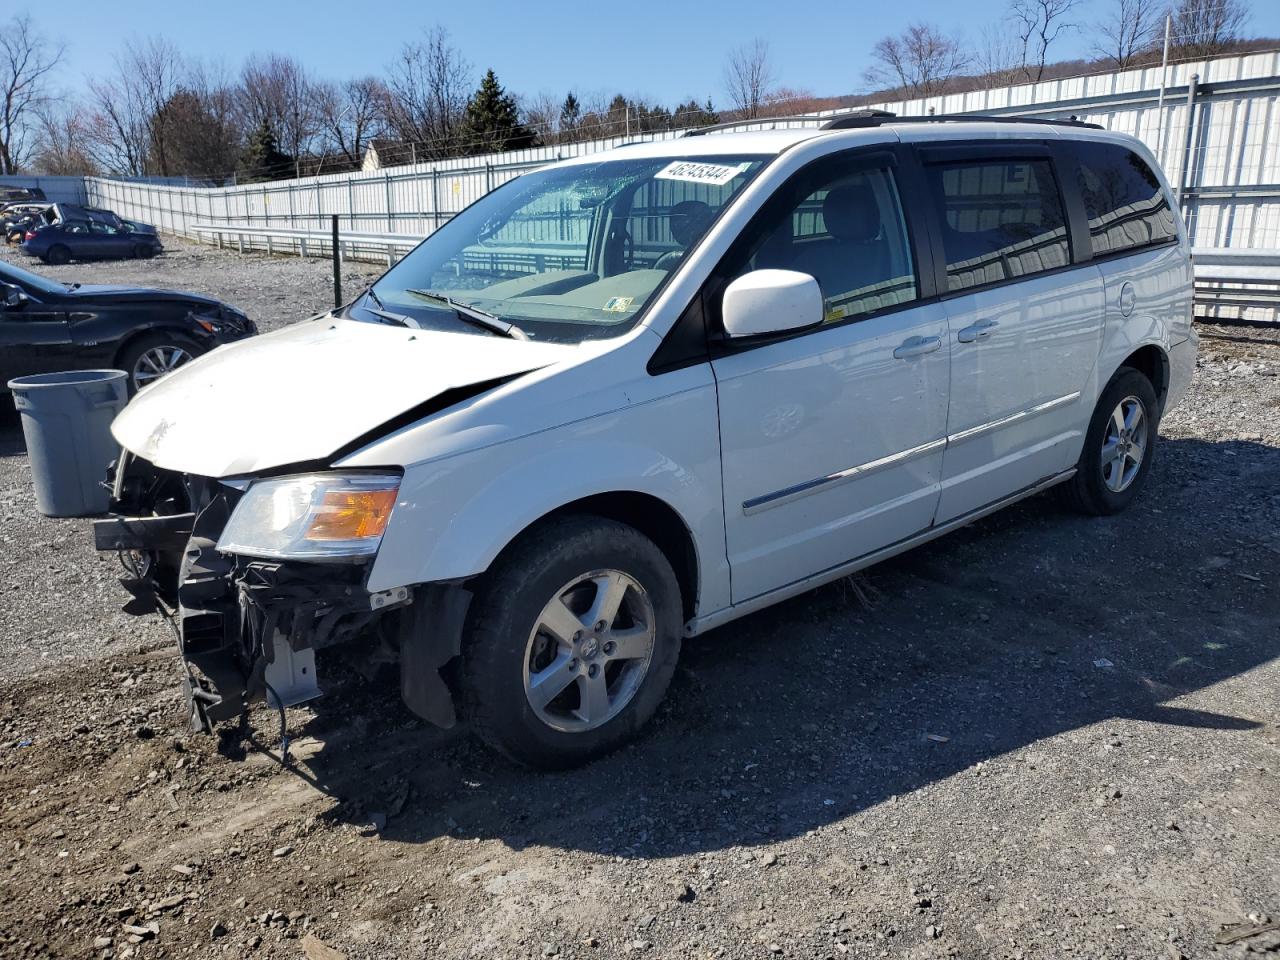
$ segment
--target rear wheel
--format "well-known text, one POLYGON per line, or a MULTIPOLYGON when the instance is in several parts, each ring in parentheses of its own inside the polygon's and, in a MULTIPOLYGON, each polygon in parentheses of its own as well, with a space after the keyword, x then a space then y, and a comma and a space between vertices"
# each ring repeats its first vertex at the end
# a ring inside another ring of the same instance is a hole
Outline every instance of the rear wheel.
POLYGON ((1157 439, 1158 419, 1158 402, 1152 385, 1144 374, 1132 368, 1122 367, 1104 389, 1090 422, 1075 476, 1060 488, 1068 505, 1081 512, 1094 515, 1110 515, 1127 508, 1140 491, 1149 473, 1157 439))
POLYGON ((129 389, 133 394, 189 362, 204 351, 196 342, 180 334, 158 334, 142 338, 129 345, 121 356, 119 366, 129 374, 129 389))
POLYGON ((71 258, 71 254, 69 249, 63 245, 59 244, 51 247, 48 251, 45 257, 46 262, 53 265, 63 265, 69 262, 71 258))
POLYGON ((543 768, 565 768, 591 760, 627 742, 649 721, 667 690, 679 653, 682 632, 680 591, 672 567, 656 544, 629 526, 599 517, 573 516, 550 521, 526 535, 500 558, 473 597, 459 678, 465 711, 482 739, 516 761, 543 768))

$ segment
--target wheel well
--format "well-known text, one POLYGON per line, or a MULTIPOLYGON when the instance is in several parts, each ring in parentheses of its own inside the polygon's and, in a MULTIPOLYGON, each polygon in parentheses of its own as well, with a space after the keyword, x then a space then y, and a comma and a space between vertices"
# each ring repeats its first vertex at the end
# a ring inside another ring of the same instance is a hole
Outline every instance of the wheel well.
POLYGON ((148 327, 129 334, 117 347, 113 361, 119 366, 126 353, 136 344, 140 341, 169 333, 189 341, 194 340, 190 335, 175 327, 148 327))
POLYGON ((592 514, 627 524, 651 539, 667 557, 676 575, 681 592, 683 612, 686 621, 695 615, 698 592, 698 570, 693 538, 681 517, 667 504, 655 496, 631 491, 601 494, 583 498, 560 507, 538 521, 567 514, 592 514))
POLYGON ((1144 374, 1152 384, 1160 408, 1162 411, 1167 397, 1169 377, 1169 364, 1167 356, 1158 346, 1149 345, 1132 352, 1120 365, 1133 368, 1144 374))

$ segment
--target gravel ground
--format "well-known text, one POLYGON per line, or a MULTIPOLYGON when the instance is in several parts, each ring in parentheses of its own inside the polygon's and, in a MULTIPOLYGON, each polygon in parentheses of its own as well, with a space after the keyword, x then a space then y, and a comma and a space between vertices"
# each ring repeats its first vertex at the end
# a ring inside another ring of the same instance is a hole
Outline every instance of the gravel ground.
MULTIPOLYGON (((401 705, 393 677, 346 680, 312 708, 289 712, 298 764, 281 770, 275 717, 258 710, 242 737, 194 738, 183 732, 177 666, 161 627, 121 616, 113 566, 88 550, 85 523, 36 519, 19 435, 10 419, 0 431, 4 603, 0 622, 0 956, 136 957, 799 957, 1163 958, 1244 957, 1280 948, 1280 591, 1280 331, 1208 328, 1190 396, 1166 421, 1150 488, 1128 513, 1111 519, 1080 519, 1037 497, 919 550, 690 642, 654 730, 634 746, 580 771, 539 775, 508 766, 458 732, 446 736, 414 720, 401 705)), ((65 276, 187 286, 228 298, 267 327, 324 306, 326 266, 180 247, 154 263, 62 267, 65 276)))

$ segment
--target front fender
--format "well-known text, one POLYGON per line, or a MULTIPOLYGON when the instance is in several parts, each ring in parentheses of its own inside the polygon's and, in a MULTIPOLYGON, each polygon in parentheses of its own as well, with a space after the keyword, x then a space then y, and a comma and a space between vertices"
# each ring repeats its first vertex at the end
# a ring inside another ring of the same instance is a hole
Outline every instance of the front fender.
POLYGON ((715 389, 708 375, 703 382, 684 390, 534 434, 408 467, 396 506, 369 578, 368 589, 378 591, 418 583, 463 579, 482 573, 516 536, 545 515, 584 497, 614 492, 636 492, 656 497, 674 509, 691 533, 700 575, 699 608, 716 609, 728 603, 729 591, 720 478, 720 460, 715 389))

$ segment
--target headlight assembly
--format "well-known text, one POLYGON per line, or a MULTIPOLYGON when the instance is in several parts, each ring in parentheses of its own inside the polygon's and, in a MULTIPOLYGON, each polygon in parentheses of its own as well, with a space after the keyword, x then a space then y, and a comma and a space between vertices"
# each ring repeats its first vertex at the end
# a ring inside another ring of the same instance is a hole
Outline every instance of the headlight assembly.
POLYGON ((222 552, 274 559, 318 560, 366 557, 376 553, 396 502, 401 477, 395 475, 316 473, 253 482, 237 504, 216 548, 222 552))

